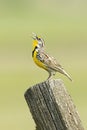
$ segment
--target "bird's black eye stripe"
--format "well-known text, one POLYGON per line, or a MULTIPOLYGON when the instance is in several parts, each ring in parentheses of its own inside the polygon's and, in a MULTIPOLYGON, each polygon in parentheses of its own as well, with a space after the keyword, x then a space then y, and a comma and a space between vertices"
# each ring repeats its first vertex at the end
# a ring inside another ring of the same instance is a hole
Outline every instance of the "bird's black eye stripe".
POLYGON ((32 52, 32 58, 34 55, 34 53, 37 48, 37 45, 32 52))
POLYGON ((37 40, 41 40, 41 38, 37 37, 36 38, 37 40))
POLYGON ((38 40, 41 40, 39 37, 38 40))

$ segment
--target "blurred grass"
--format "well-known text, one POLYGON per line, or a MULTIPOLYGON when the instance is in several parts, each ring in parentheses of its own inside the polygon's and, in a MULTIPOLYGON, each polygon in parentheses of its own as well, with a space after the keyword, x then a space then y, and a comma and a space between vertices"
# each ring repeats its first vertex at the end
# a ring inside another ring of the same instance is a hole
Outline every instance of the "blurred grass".
POLYGON ((31 55, 32 48, 32 44, 31 33, 34 32, 41 36, 45 39, 46 49, 48 52, 56 57, 64 67, 67 72, 70 73, 74 81, 73 83, 69 82, 67 78, 59 74, 56 74, 55 78, 62 78, 77 107, 82 121, 85 128, 87 128, 86 115, 87 105, 86 101, 87 97, 87 85, 86 81, 87 73, 87 21, 87 14, 86 1, 76 1, 78 0, 72 2, 68 1, 67 2, 63 1, 39 1, 41 0, 35 1, 30 1, 24 0, 26 1, 21 0, 16 1, 12 0, 13 1, 7 0, 9 1, 3 0, 5 1, 0 1, 0 57, 0 97, 0 129, 14 129, 22 129, 20 130, 29 129, 35 130, 35 125, 30 114, 26 103, 23 96, 27 88, 46 79, 48 75, 45 71, 40 69, 33 63, 31 55), (40 78, 41 75, 41 80, 40 78))

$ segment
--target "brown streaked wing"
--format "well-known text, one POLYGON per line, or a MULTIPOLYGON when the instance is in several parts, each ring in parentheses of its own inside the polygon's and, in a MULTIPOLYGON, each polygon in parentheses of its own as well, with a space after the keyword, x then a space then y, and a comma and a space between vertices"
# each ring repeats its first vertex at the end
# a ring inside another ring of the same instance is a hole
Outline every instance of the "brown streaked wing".
POLYGON ((63 67, 57 62, 55 58, 50 56, 43 51, 41 53, 40 51, 40 56, 43 60, 43 62, 47 67, 52 69, 56 71, 60 69, 63 69, 63 67))

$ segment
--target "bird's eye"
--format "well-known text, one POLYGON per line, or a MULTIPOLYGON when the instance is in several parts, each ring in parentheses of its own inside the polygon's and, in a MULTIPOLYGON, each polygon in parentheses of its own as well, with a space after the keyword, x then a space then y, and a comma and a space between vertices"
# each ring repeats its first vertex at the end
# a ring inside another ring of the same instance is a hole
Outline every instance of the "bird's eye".
POLYGON ((40 40, 42 39, 38 37, 37 40, 41 41, 40 40))
POLYGON ((41 40, 39 37, 38 40, 41 40))
POLYGON ((42 39, 40 37, 36 37, 36 39, 40 41, 42 39))

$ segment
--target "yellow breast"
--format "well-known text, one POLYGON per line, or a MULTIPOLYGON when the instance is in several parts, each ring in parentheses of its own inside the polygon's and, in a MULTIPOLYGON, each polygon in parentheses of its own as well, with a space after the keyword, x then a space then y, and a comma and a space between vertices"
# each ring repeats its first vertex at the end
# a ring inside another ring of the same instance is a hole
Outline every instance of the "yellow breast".
POLYGON ((46 67, 43 62, 40 61, 37 57, 37 52, 35 50, 33 57, 33 59, 36 64, 37 65, 42 68, 46 70, 46 67))

